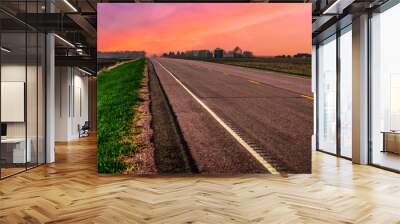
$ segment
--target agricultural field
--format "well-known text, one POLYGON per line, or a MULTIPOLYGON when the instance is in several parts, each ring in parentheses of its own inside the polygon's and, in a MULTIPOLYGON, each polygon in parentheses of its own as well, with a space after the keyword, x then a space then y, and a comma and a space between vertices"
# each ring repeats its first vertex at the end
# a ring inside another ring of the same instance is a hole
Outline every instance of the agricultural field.
POLYGON ((97 77, 97 85, 98 91, 97 102, 98 124, 97 135, 98 147, 97 151, 98 173, 119 173, 129 168, 132 164, 124 162, 125 157, 133 154, 138 150, 138 146, 131 141, 133 134, 133 119, 136 113, 134 106, 141 102, 139 91, 143 77, 145 58, 135 61, 120 65, 108 71, 100 72, 97 77))
POLYGON ((280 72, 296 75, 311 77, 311 58, 278 58, 257 57, 253 58, 217 58, 203 59, 206 61, 225 64, 258 69, 265 70, 280 72))

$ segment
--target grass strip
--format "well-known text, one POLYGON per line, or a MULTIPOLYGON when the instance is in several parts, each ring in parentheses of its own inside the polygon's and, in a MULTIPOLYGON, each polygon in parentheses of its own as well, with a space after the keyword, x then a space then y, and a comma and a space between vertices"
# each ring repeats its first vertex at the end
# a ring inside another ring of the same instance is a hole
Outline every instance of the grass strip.
POLYGON ((143 76, 145 62, 144 58, 136 61, 124 64, 107 71, 100 72, 97 76, 97 147, 97 167, 99 173, 120 173, 127 169, 130 165, 123 161, 125 156, 134 154, 138 150, 138 146, 132 143, 133 129, 133 119, 136 112, 133 107, 142 101, 139 92, 143 76))
POLYGON ((306 77, 311 78, 311 58, 211 58, 207 59, 191 59, 194 60, 200 60, 217 63, 232 65, 237 66, 257 69, 278 72, 294 75, 302 76, 306 77))

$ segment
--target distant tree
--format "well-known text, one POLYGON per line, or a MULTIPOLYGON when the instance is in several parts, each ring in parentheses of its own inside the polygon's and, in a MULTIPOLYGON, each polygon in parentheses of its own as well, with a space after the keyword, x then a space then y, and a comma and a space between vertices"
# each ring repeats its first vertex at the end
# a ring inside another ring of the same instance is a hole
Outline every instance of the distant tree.
POLYGON ((217 58, 223 58, 224 54, 224 50, 220 48, 216 48, 214 51, 214 57, 217 58))
POLYGON ((242 49, 241 48, 237 46, 237 47, 234 48, 233 52, 233 56, 236 57, 242 57, 242 49))
POLYGON ((293 56, 295 58, 311 58, 311 54, 305 53, 299 53, 293 56))
POLYGON ((171 57, 175 57, 175 53, 172 51, 168 53, 168 56, 171 57))
POLYGON ((253 53, 250 51, 244 51, 243 53, 243 57, 248 58, 252 58, 253 57, 253 53))

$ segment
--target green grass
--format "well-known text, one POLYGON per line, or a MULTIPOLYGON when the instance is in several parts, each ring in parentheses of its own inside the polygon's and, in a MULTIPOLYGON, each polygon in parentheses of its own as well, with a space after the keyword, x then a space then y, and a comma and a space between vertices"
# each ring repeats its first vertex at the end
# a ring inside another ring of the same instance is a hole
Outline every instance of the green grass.
POLYGON ((138 147, 131 141, 133 133, 133 119, 135 115, 134 106, 138 104, 141 100, 139 93, 140 84, 143 78, 143 73, 145 60, 141 59, 136 61, 121 65, 109 71, 105 71, 98 74, 97 79, 97 117, 97 140, 98 146, 97 155, 98 173, 120 173, 130 166, 123 160, 125 156, 130 155, 136 152, 138 147))
POLYGON ((311 77, 311 58, 306 59, 300 58, 265 58, 258 57, 254 58, 218 58, 206 59, 206 61, 225 64, 258 69, 265 70, 280 72, 308 77, 311 77))

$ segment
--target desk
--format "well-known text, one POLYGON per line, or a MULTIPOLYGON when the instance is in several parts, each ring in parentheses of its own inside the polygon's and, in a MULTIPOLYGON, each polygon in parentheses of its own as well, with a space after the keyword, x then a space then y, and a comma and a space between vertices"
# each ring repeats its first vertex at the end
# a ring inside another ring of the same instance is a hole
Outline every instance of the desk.
POLYGON ((22 163, 31 162, 31 148, 32 142, 30 138, 27 139, 27 143, 26 152, 25 149, 25 138, 7 138, 5 139, 1 139, 1 145, 2 155, 3 159, 5 159, 7 163, 12 163, 17 164, 22 163))
POLYGON ((400 154, 400 131, 388 131, 386 132, 382 132, 383 134, 383 151, 381 152, 390 152, 398 154, 400 154))

